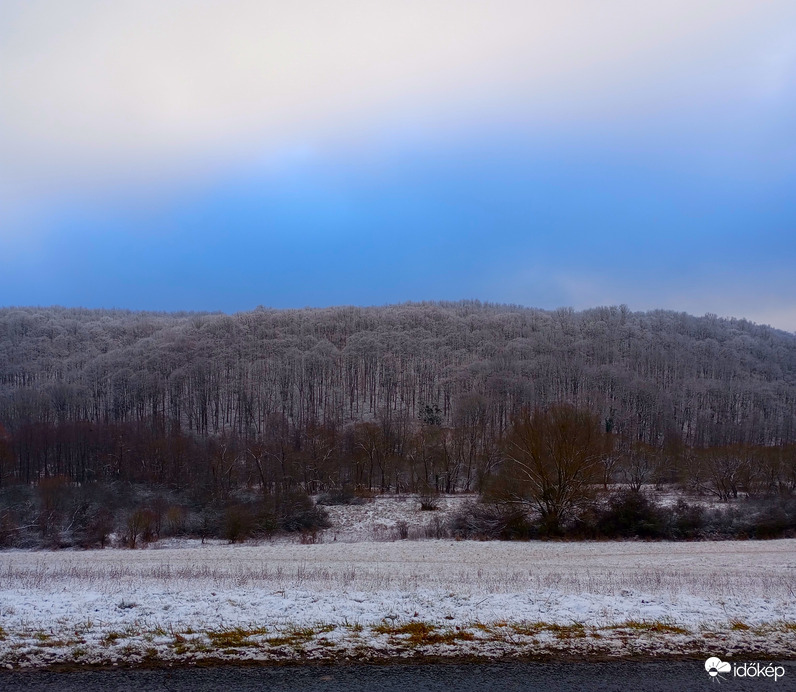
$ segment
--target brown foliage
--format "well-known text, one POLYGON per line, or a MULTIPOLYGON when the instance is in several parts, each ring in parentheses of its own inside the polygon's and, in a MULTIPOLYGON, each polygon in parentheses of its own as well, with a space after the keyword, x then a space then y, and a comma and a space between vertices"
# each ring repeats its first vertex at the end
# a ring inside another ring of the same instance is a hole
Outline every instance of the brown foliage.
POLYGON ((551 529, 557 529, 563 521, 592 497, 595 485, 601 479, 601 463, 606 447, 597 417, 590 412, 567 405, 556 405, 548 409, 523 410, 514 420, 505 442, 504 486, 502 491, 507 499, 531 504, 539 513, 543 523, 551 529))

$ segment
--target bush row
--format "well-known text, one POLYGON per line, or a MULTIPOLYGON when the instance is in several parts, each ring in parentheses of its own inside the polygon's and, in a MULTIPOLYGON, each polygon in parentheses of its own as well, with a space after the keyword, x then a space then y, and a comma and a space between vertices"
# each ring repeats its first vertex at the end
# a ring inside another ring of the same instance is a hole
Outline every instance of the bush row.
POLYGON ((669 507, 656 503, 641 491, 625 490, 590 506, 578 516, 560 524, 551 530, 542 519, 523 506, 509 503, 481 502, 467 506, 450 520, 448 528, 451 537, 464 538, 514 540, 541 538, 601 539, 633 538, 677 540, 771 538, 796 536, 796 500, 790 499, 762 501, 748 501, 737 505, 706 507, 681 500, 669 507))
POLYGON ((267 537, 282 532, 312 533, 329 526, 328 515, 322 507, 316 507, 309 496, 297 491, 269 497, 245 492, 223 498, 198 499, 176 491, 123 484, 91 484, 76 486, 60 479, 47 479, 35 487, 18 485, 0 489, 0 547, 91 548, 112 544, 134 548, 146 543, 169 537, 217 538, 235 542, 259 536, 267 537))

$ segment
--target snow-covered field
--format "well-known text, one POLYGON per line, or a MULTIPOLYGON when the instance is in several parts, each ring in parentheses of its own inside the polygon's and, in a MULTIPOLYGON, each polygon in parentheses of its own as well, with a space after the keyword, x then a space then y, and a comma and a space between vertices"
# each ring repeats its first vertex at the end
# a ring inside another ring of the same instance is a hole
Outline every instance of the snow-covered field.
MULTIPOLYGON (((426 540, 343 542, 363 533, 363 525, 346 507, 350 522, 326 533, 323 543, 306 545, 282 541, 250 545, 205 545, 191 541, 133 551, 125 550, 0 553, 0 666, 66 663, 192 662, 202 659, 358 658, 418 656, 554 656, 703 655, 796 657, 796 540, 674 543, 627 542, 519 543, 426 540)), ((374 512, 375 503, 358 509, 374 512)), ((379 517, 369 516, 371 529, 379 517)))

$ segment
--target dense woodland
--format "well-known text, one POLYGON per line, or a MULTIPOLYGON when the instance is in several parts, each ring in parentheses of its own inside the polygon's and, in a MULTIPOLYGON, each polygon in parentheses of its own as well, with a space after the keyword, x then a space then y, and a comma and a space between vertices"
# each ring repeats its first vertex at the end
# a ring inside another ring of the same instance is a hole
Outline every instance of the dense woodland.
POLYGON ((162 313, 52 308, 8 308, 0 310, 0 487, 45 484, 144 484, 221 501, 245 490, 276 498, 296 490, 310 495, 348 487, 357 491, 430 492, 484 491, 505 466, 507 441, 521 416, 562 403, 588 414, 601 435, 600 483, 678 482, 725 499, 745 495, 787 494, 796 490, 796 335, 748 322, 664 311, 633 313, 625 307, 551 311, 469 302, 290 310, 263 309, 237 314, 162 313))

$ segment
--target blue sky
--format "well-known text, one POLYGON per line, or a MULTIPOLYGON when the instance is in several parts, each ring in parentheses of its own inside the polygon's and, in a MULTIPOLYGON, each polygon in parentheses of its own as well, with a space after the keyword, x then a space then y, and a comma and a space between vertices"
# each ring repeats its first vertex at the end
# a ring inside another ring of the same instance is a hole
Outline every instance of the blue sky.
POLYGON ((633 309, 663 308, 741 317, 796 331, 796 7, 792 2, 705 1, 654 3, 496 0, 492 2, 255 2, 247 0, 104 3, 11 0, 0 6, 0 118, 0 305, 73 305, 164 310, 248 310, 257 306, 292 307, 470 298, 548 308, 626 303, 633 309))

